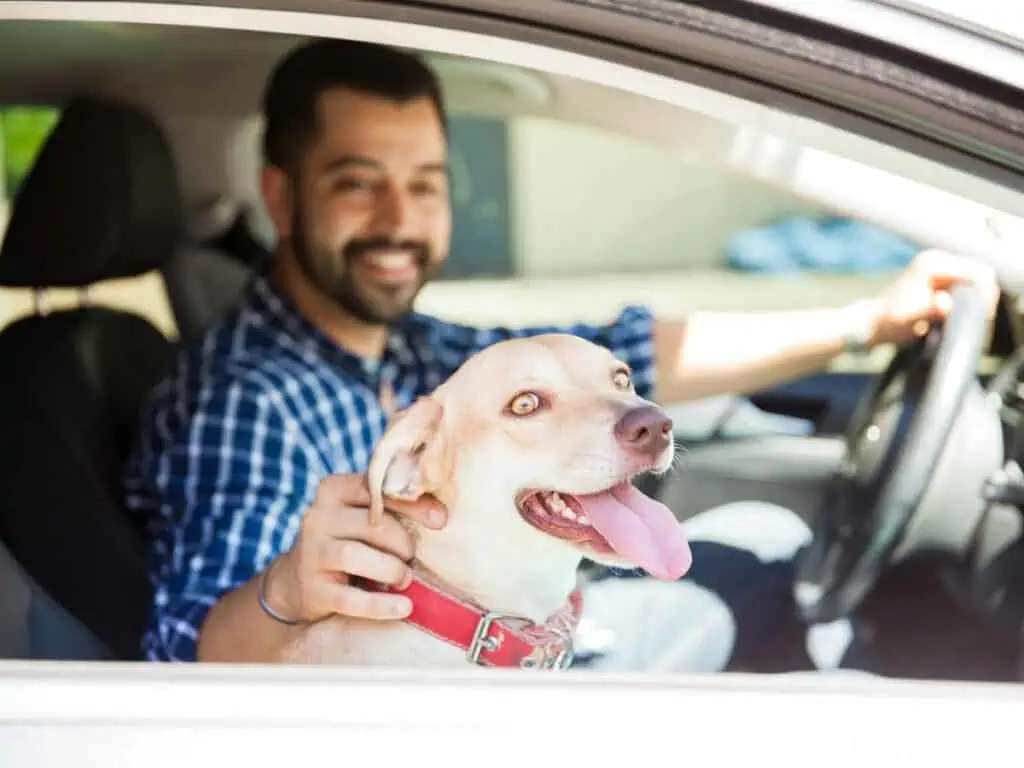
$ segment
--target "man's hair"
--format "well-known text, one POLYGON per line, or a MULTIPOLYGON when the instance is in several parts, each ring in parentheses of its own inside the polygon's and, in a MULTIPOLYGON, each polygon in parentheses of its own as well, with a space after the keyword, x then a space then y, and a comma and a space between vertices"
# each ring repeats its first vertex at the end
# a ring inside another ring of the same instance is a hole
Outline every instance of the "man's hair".
POLYGON ((318 134, 317 107, 319 96, 326 90, 339 87, 401 103, 426 97, 434 103, 443 129, 447 135, 446 118, 440 84, 432 70, 415 54, 376 44, 346 40, 320 39, 295 49, 277 65, 270 78, 263 97, 264 127, 263 153, 265 162, 291 172, 296 169, 298 160, 318 134))

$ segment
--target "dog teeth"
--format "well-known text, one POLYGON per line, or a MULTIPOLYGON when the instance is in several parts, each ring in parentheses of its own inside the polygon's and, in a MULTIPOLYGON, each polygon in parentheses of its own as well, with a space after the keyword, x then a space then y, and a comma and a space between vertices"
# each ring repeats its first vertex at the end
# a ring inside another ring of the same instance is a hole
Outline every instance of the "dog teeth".
POLYGON ((526 505, 531 513, 540 517, 550 517, 551 513, 541 499, 537 498, 531 498, 526 505))
POLYGON ((589 526, 590 524, 589 518, 585 515, 579 515, 577 519, 578 523, 585 526, 589 526))
POLYGON ((547 492, 542 495, 543 507, 545 508, 546 516, 555 516, 573 522, 582 522, 586 520, 585 516, 578 516, 564 499, 562 495, 556 492, 547 492))

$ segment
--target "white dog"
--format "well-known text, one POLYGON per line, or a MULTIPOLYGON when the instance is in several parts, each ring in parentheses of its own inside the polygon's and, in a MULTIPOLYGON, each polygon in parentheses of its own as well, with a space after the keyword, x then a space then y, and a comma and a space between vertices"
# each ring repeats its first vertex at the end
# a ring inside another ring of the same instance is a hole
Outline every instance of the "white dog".
POLYGON ((437 390, 398 415, 375 450, 368 473, 372 520, 384 515, 384 497, 411 499, 431 493, 449 509, 448 525, 440 531, 410 524, 416 537, 415 579, 406 592, 414 601, 413 615, 404 621, 389 622, 333 617, 312 625, 288 652, 288 660, 318 663, 420 667, 456 666, 472 662, 493 666, 562 667, 571 657, 571 635, 579 614, 577 571, 583 557, 614 566, 642 568, 658 579, 676 580, 690 568, 691 551, 679 523, 669 509, 639 492, 631 483, 638 474, 667 472, 675 456, 671 422, 663 410, 635 394, 628 368, 606 349, 575 336, 556 334, 497 343, 472 357, 437 390))

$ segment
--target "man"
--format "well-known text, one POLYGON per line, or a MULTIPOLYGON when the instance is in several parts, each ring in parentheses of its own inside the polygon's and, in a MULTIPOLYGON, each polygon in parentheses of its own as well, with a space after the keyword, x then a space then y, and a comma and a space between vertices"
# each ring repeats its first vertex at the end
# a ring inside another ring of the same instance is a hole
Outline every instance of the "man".
MULTIPOLYGON (((402 408, 438 385, 472 353, 500 339, 551 329, 479 329, 454 325, 410 311, 420 288, 442 267, 449 245, 451 219, 447 183, 447 145, 442 98, 433 75, 416 57, 377 46, 323 40, 295 51, 278 66, 265 93, 266 134, 262 194, 281 241, 268 271, 256 280, 238 308, 183 353, 144 411, 140 436, 126 473, 127 501, 150 524, 154 545, 155 606, 144 649, 151 660, 270 661, 304 625, 332 613, 397 621, 411 609, 405 596, 365 592, 348 581, 353 574, 397 585, 407 578, 413 543, 394 519, 380 529, 368 527, 362 473, 387 421, 387 404, 402 408)), ((763 314, 696 314, 685 320, 655 317, 646 309, 632 306, 607 326, 578 325, 563 329, 606 345, 632 365, 639 394, 667 403, 719 393, 751 391, 819 369, 850 345, 902 342, 946 311, 949 297, 941 290, 960 278, 978 279, 997 296, 993 275, 965 259, 927 253, 881 298, 835 309, 763 314)), ((806 528, 783 509, 746 507, 716 510, 693 522, 691 536, 705 539, 707 551, 694 545, 693 577, 667 584, 644 578, 598 581, 585 599, 597 627, 581 628, 581 645, 594 666, 623 669, 717 669, 734 660, 744 636, 778 630, 792 616, 785 565, 807 538, 806 528), (731 533, 715 532, 714 517, 732 519, 731 533), (609 645, 600 631, 611 624, 616 634, 609 645)), ((425 502, 394 509, 435 526, 444 525, 444 511, 425 502)))

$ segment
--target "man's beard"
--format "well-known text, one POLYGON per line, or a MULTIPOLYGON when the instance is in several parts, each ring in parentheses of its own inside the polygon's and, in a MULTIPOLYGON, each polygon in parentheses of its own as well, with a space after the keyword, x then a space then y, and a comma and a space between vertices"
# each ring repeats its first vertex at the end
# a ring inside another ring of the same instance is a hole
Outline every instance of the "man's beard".
POLYGON ((293 222, 291 245, 296 263, 308 281, 343 310, 360 321, 372 325, 391 325, 400 321, 411 312, 416 298, 425 283, 438 269, 432 263, 429 244, 421 241, 396 240, 386 237, 365 238, 351 241, 345 245, 339 254, 312 245, 307 235, 306 223, 301 211, 301 206, 297 200, 293 208, 293 222), (392 252, 403 251, 410 253, 419 271, 419 280, 410 294, 407 285, 391 287, 379 285, 370 290, 361 285, 354 273, 353 264, 363 255, 380 250, 392 252))

